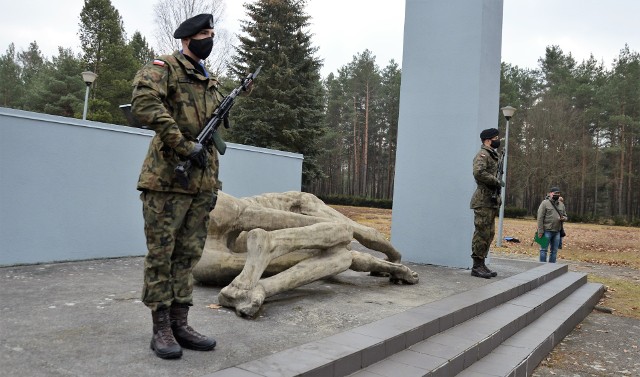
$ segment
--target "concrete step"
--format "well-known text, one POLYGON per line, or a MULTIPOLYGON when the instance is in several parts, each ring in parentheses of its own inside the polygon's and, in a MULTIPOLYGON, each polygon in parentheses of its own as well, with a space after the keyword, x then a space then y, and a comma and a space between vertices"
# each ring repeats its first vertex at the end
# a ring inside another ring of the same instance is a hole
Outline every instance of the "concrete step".
MULTIPOLYGON (((494 324, 495 331, 485 334, 475 334, 484 336, 477 345, 471 345, 453 358, 454 362, 444 369, 461 371, 465 366, 469 366, 474 353, 473 349, 477 350, 475 360, 487 354, 499 345, 498 339, 505 339, 530 322, 539 314, 561 300, 553 293, 557 290, 566 297, 570 291, 586 281, 584 277, 568 273, 568 266, 560 264, 545 264, 520 274, 456 295, 432 302, 357 328, 213 373, 209 377, 306 376, 346 376, 356 372, 358 376, 381 376, 366 370, 371 366, 404 351, 430 338, 451 329, 451 334, 465 333, 465 327, 453 328, 463 323, 510 301, 505 311, 521 315, 503 325, 494 324), (561 277, 556 288, 543 289, 525 299, 520 297, 561 277), (486 337, 491 340, 482 342, 486 337)), ((395 370, 392 376, 404 375, 395 370)), ((445 341, 443 335, 439 341, 445 341)), ((422 369, 427 374, 432 372, 422 369)))
POLYGON ((384 376, 454 376, 487 355, 504 341, 530 324, 555 305, 563 300, 578 288, 586 283, 586 275, 568 272, 539 287, 491 309, 453 327, 432 336, 427 339, 389 357, 352 375, 355 376, 365 376, 369 373, 384 376))
POLYGON ((529 325, 503 342, 486 356, 460 373, 458 377, 505 376, 513 377, 530 376, 537 366, 565 336, 591 312, 604 292, 602 284, 588 283, 579 288, 568 297, 545 313, 529 325))

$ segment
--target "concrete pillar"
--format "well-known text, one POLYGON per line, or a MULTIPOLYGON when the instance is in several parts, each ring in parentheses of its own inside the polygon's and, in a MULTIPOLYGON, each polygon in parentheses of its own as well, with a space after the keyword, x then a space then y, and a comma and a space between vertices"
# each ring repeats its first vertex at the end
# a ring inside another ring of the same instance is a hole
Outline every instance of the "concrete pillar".
POLYGON ((472 171, 472 159, 480 147, 479 133, 486 128, 497 127, 499 116, 499 94, 503 0, 406 0, 406 7, 398 140, 391 235, 393 244, 403 253, 403 260, 455 267, 470 267, 471 241, 473 230, 473 212, 468 206, 475 187, 472 171))

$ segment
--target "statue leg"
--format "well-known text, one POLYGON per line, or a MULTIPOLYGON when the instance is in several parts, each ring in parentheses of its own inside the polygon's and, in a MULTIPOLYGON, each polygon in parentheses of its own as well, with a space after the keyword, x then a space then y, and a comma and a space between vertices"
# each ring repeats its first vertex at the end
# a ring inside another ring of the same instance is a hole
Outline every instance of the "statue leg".
POLYGON ((395 283, 416 284, 418 281, 418 274, 404 265, 383 260, 368 254, 355 251, 351 251, 353 261, 350 269, 361 272, 369 272, 373 271, 389 273, 391 282, 395 283))
POLYGON ((384 237, 381 233, 372 228, 358 224, 358 226, 354 226, 354 238, 367 248, 381 252, 385 254, 390 262, 400 262, 401 258, 401 253, 387 240, 384 237))
MULTIPOLYGON (((235 307, 236 312, 239 316, 246 317, 253 317, 258 311, 266 298, 270 297, 282 292, 296 288, 320 279, 338 274, 347 270, 352 263, 350 251, 341 245, 330 248, 322 251, 320 255, 310 258, 304 260, 292 267, 276 275, 260 280, 252 290, 248 291, 231 290, 224 293, 228 293, 234 291, 241 294, 231 301, 226 301, 225 306, 230 306, 235 307)), ((225 295, 225 300, 229 300, 229 297, 225 295)))
MULTIPOLYGON (((262 229, 253 229, 247 233, 247 258, 244 268, 236 278, 226 287, 222 289, 219 295, 219 303, 224 306, 234 307, 239 315, 251 315, 255 314, 264 300, 272 289, 266 291, 258 282, 266 268, 273 259, 297 250, 308 249, 325 249, 339 246, 344 249, 352 240, 352 229, 348 225, 326 222, 298 228, 284 229, 268 232, 262 229)), ((297 286, 294 279, 290 285, 297 286)), ((283 288, 289 283, 283 283, 283 288)), ((281 273, 274 276, 281 276, 281 273)))

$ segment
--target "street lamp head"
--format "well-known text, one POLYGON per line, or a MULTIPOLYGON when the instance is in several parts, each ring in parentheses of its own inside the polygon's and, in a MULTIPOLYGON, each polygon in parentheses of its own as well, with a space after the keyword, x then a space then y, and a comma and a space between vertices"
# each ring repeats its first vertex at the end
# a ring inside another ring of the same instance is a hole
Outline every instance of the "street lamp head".
POLYGON ((90 71, 84 71, 86 72, 82 72, 82 77, 87 86, 89 86, 94 82, 98 75, 90 71))
POLYGON ((516 110, 516 108, 510 106, 506 106, 502 108, 501 109, 506 120, 509 121, 510 119, 513 115, 516 110))
POLYGON ((83 120, 86 120, 88 104, 88 99, 90 87, 93 82, 94 82, 98 75, 90 71, 84 71, 86 72, 82 72, 82 78, 86 85, 85 99, 84 103, 83 120))

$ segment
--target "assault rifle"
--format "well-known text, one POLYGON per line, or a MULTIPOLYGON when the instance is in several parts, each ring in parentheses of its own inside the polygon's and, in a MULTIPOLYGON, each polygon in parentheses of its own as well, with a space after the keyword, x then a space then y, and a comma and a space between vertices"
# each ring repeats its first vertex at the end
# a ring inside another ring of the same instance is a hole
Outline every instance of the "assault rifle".
MULTIPOLYGON (((226 151, 226 145, 216 132, 222 122, 225 128, 230 128, 229 118, 228 120, 230 110, 234 104, 235 98, 243 91, 247 91, 260 71, 262 66, 259 66, 254 73, 249 74, 246 78, 242 79, 240 86, 236 88, 227 96, 223 100, 213 113, 213 116, 196 138, 196 142, 202 144, 205 148, 213 143, 220 154, 224 155, 226 151)), ((178 181, 182 187, 186 189, 189 184, 189 174, 192 164, 191 160, 188 159, 179 163, 174 170, 178 181)))
MULTIPOLYGON (((496 175, 496 177, 500 183, 503 181, 504 171, 504 153, 501 153, 500 157, 499 157, 497 170, 496 175)), ((501 195, 502 186, 500 184, 493 192, 491 198, 494 202, 497 202, 497 200, 501 195)))

